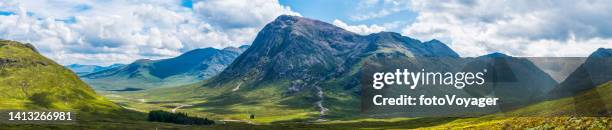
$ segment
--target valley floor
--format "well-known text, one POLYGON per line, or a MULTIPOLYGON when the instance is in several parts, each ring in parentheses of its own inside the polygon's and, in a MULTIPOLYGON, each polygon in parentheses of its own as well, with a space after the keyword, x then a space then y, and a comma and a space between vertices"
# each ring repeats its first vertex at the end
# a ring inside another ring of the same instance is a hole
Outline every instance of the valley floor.
MULTIPOLYGON (((131 93, 101 92, 103 95, 127 108, 138 111, 146 112, 150 110, 160 110, 183 112, 202 117, 207 117, 217 120, 217 124, 209 126, 190 126, 161 123, 153 123, 149 126, 147 122, 128 123, 135 127, 152 128, 207 129, 463 129, 467 128, 472 129, 523 129, 527 128, 544 129, 605 129, 612 128, 612 117, 592 117, 570 116, 547 116, 552 114, 564 111, 570 111, 571 107, 554 109, 548 107, 571 104, 573 98, 567 98, 539 103, 534 105, 504 114, 512 114, 533 113, 535 117, 506 116, 508 115, 495 114, 480 117, 468 118, 391 118, 381 119, 369 118, 347 119, 328 119, 328 121, 316 121, 317 117, 317 110, 281 110, 281 107, 276 106, 237 106, 229 109, 234 109, 258 107, 264 107, 260 109, 271 109, 270 113, 262 113, 262 110, 255 110, 261 114, 254 119, 248 119, 248 113, 235 113, 225 108, 210 108, 192 107, 207 101, 203 99, 196 99, 179 101, 161 100, 138 98, 131 93), (543 109, 550 112, 538 112, 543 109), (272 111, 278 113, 282 114, 272 114, 272 111)), ((605 91, 612 90, 612 86, 610 83, 592 91, 605 91)))

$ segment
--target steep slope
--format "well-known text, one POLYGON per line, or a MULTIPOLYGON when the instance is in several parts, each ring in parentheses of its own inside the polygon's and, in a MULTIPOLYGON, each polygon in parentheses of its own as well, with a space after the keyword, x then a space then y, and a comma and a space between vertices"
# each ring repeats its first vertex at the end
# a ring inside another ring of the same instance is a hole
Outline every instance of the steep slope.
POLYGON ((585 62, 581 65, 573 72, 558 86, 549 94, 553 98, 572 96, 580 92, 594 88, 596 86, 612 80, 612 49, 599 48, 588 57, 585 62))
POLYGON ((81 77, 96 89, 105 90, 116 90, 130 88, 146 89, 150 88, 181 85, 193 83, 210 77, 215 75, 221 71, 235 59, 244 50, 249 46, 243 46, 239 48, 227 48, 220 50, 212 48, 196 49, 185 53, 177 57, 168 59, 156 60, 138 60, 128 65, 113 68, 85 75, 81 77))
POLYGON ((400 34, 389 32, 384 32, 363 36, 348 31, 324 22, 293 16, 282 15, 262 29, 254 41, 251 48, 247 49, 244 54, 239 57, 213 81, 218 82, 237 79, 252 81, 265 81, 271 79, 275 80, 280 79, 304 79, 306 78, 315 80, 328 78, 328 76, 337 76, 347 72, 363 58, 376 53, 399 53, 403 55, 412 57, 419 56, 439 56, 458 57, 457 54, 445 45, 436 40, 423 43, 417 40, 402 36, 400 34))
POLYGON ((507 112, 488 115, 480 117, 459 119, 443 124, 424 129, 483 129, 569 129, 608 129, 612 127, 612 118, 603 114, 612 111, 612 81, 601 84, 591 89, 576 93, 576 95, 538 103, 519 109, 507 112), (600 106, 602 102, 605 106, 600 106), (581 102, 576 102, 578 100, 581 102))
POLYGON ((88 113, 106 113, 116 110, 121 110, 119 106, 99 96, 86 84, 80 80, 74 73, 60 65, 42 56, 29 44, 22 44, 17 42, 2 40, 0 43, 0 101, 0 109, 26 109, 30 110, 43 109, 49 109, 72 110, 88 113))
POLYGON ((475 58, 466 65, 463 70, 468 72, 484 68, 488 71, 485 77, 486 84, 482 86, 474 88, 465 88, 464 90, 474 96, 479 97, 490 96, 499 97, 501 102, 499 106, 502 111, 507 111, 533 103, 541 101, 545 99, 545 95, 550 91, 558 84, 552 77, 540 69, 527 58, 513 57, 500 53, 493 53, 475 58))

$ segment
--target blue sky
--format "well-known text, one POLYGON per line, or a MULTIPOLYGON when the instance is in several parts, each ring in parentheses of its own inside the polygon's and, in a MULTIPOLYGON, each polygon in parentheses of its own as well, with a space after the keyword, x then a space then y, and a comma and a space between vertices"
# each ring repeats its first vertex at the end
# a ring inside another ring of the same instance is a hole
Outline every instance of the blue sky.
MULTIPOLYGON (((416 13, 406 8, 400 10, 380 17, 363 19, 358 19, 354 18, 362 14, 372 13, 376 13, 386 8, 393 8, 385 5, 385 1, 378 1, 369 6, 365 6, 363 1, 335 0, 279 0, 280 4, 288 6, 293 10, 300 13, 302 16, 316 19, 331 23, 335 20, 340 20, 351 25, 382 25, 392 23, 397 23, 398 26, 409 24, 414 21, 417 15, 416 13)), ((401 28, 391 28, 385 31, 401 32, 401 28)))
POLYGON ((2 0, 0 6, 0 39, 14 40, 34 44, 42 54, 62 64, 85 64, 108 65, 115 63, 129 63, 139 59, 157 59, 173 57, 193 49, 209 47, 220 48, 251 44, 257 33, 263 26, 280 15, 296 15, 321 20, 362 35, 384 31, 390 31, 423 41, 439 39, 461 55, 467 57, 483 55, 494 52, 501 52, 513 56, 546 57, 587 56, 596 49, 602 47, 612 48, 612 25, 607 21, 612 21, 612 1, 604 0, 577 1, 569 0, 524 0, 502 1, 475 0, 296 0, 125 0, 2 0))

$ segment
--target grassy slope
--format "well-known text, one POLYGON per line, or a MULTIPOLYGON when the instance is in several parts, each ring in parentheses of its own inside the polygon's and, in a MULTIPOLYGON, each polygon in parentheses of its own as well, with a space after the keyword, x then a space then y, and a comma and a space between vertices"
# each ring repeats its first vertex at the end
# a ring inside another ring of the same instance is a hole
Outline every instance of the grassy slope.
POLYGON ((593 89, 582 93, 575 96, 538 103, 530 106, 506 113, 496 114, 475 118, 471 118, 459 119, 442 125, 431 127, 431 129, 462 128, 484 128, 507 129, 525 128, 548 129, 554 128, 557 129, 603 129, 612 128, 612 118, 604 115, 594 114, 593 113, 607 112, 612 111, 612 81, 593 89), (604 101, 604 106, 596 105, 595 102, 599 102, 604 101), (598 95, 602 98, 592 98, 594 95, 598 95), (576 110, 576 108, 584 109, 586 110, 576 110))
MULTIPOLYGON (((319 118, 319 111, 314 103, 319 100, 313 89, 306 88, 300 92, 289 94, 285 93, 291 81, 276 81, 264 84, 259 84, 255 86, 247 86, 239 80, 233 80, 220 86, 213 87, 206 86, 208 81, 214 80, 210 79, 195 84, 168 88, 157 88, 144 91, 130 92, 102 92, 112 100, 134 110, 143 111, 147 111, 159 109, 165 110, 169 110, 184 103, 193 106, 180 108, 182 112, 186 112, 193 115, 208 117, 219 120, 242 120, 257 124, 264 124, 294 122, 306 122, 315 120, 319 118), (248 119, 250 112, 257 116, 254 120, 248 119), (236 91, 231 91, 240 84, 242 86, 236 91)), ((343 78, 326 80, 320 84, 325 96, 324 106, 330 110, 327 118, 344 120, 359 118, 359 114, 354 114, 359 112, 360 104, 358 95, 351 94, 348 90, 344 90, 342 85, 349 80, 350 76, 343 76, 343 78)), ((359 62, 348 75, 356 75, 364 61, 359 62)))
MULTIPOLYGON (((1 40, 0 45, 0 110, 17 110, 40 111, 46 110, 61 111, 70 111, 77 112, 77 117, 79 124, 93 124, 91 123, 107 120, 111 120, 119 122, 132 122, 135 120, 144 120, 146 116, 144 113, 135 112, 124 109, 107 99, 98 95, 86 84, 79 79, 76 74, 51 60, 48 59, 36 52, 31 45, 22 44, 17 42, 1 40)), ((3 124, 2 127, 5 128, 10 126, 19 128, 30 127, 53 127, 42 125, 9 125, 3 124)))
MULTIPOLYGON (((280 128, 348 128, 389 125, 381 122, 388 122, 394 124, 390 126, 406 126, 401 124, 419 124, 429 122, 415 119, 387 120, 369 119, 331 122, 327 124, 312 125, 312 123, 298 123, 304 120, 311 120, 318 117, 318 112, 310 100, 315 100, 310 91, 291 96, 283 96, 280 86, 287 86, 288 82, 285 81, 258 86, 258 89, 244 87, 235 92, 230 91, 239 83, 229 83, 228 86, 213 88, 200 87, 200 84, 170 89, 153 89, 149 93, 127 94, 131 97, 108 96, 115 101, 123 101, 128 108, 144 111, 159 109, 169 110, 178 104, 193 104, 195 107, 186 107, 181 110, 202 117, 211 117, 219 119, 228 119, 247 120, 248 113, 255 113, 257 118, 251 122, 259 124, 265 124, 274 123, 274 125, 250 125, 243 123, 232 123, 209 126, 190 126, 162 123, 154 123, 143 121, 145 116, 140 113, 128 112, 102 97, 99 96, 82 82, 74 74, 50 60, 43 57, 21 44, 7 41, 3 41, 0 49, 1 59, 10 59, 17 62, 3 65, 0 88, 2 92, 0 109, 19 109, 26 110, 41 109, 82 111, 87 113, 94 112, 98 114, 82 114, 78 124, 68 125, 35 125, 3 124, 0 127, 8 129, 36 129, 89 128, 93 129, 106 128, 164 128, 213 129, 228 128, 232 129, 251 128, 269 129, 280 128), (50 93, 47 97, 52 103, 47 106, 41 106, 29 100, 28 96, 37 93, 50 93), (20 86, 21 82, 27 82, 26 92, 22 91, 20 86), (152 97, 143 102, 137 97, 152 97), (115 116, 103 117, 99 114, 110 114, 115 116), (285 104, 295 104, 289 107, 285 104)), ((325 92, 329 97, 344 97, 331 92, 325 92)), ((339 100, 331 100, 328 102, 345 103, 345 99, 339 98, 339 100)), ((103 94, 110 95, 118 95, 110 92, 103 94)))
POLYGON ((8 41, 0 41, 0 59, 4 59, 7 62, 0 65, 0 99, 4 100, 0 104, 0 109, 48 109, 75 110, 87 112, 101 112, 114 109, 118 109, 120 107, 100 96, 97 96, 95 92, 84 83, 72 72, 58 64, 40 55, 25 45, 16 42, 8 41), (32 101, 35 96, 41 97, 36 101, 32 101))
MULTIPOLYGON (((244 123, 233 123, 202 127, 196 127, 203 129, 211 128, 240 129, 248 128, 253 129, 352 129, 434 129, 523 129, 527 128, 544 129, 603 129, 612 128, 612 118, 608 117, 600 117, 576 116, 576 111, 574 101, 575 98, 589 97, 590 95, 597 94, 601 96, 600 100, 609 101, 604 107, 589 106, 591 100, 584 100, 578 105, 582 108, 595 108, 587 110, 592 112, 605 111, 612 111, 611 105, 608 105, 612 99, 612 81, 600 86, 595 89, 585 92, 574 97, 571 97, 543 102, 531 105, 527 107, 504 113, 496 114, 473 118, 400 118, 382 119, 364 118, 340 119, 323 122, 301 122, 298 120, 287 120, 293 119, 292 115, 297 115, 289 110, 279 110, 278 107, 266 106, 261 106, 273 112, 288 114, 287 116, 282 118, 271 116, 264 120, 252 120, 260 125, 252 125, 244 123)), ((194 111, 187 109, 186 111, 197 113, 211 113, 223 118, 231 117, 232 113, 216 113, 210 110, 194 111)), ((222 109, 233 110, 239 110, 239 108, 254 107, 254 106, 245 105, 243 106, 234 106, 222 109)), ((199 107, 213 107, 207 109, 215 109, 219 107, 212 105, 199 107)), ((243 118, 237 117, 236 119, 249 120, 243 118)), ((187 89, 186 86, 180 89, 187 89)), ((187 93, 182 95, 192 95, 187 93)), ((178 96, 181 94, 177 94, 173 96, 178 96)), ((170 97, 161 97, 165 99, 170 97)))
POLYGON ((261 123, 265 124, 278 121, 285 121, 290 120, 294 121, 318 118, 318 113, 315 109, 313 104, 309 103, 305 104, 300 100, 311 99, 305 94, 300 94, 296 97, 306 97, 304 98, 289 97, 283 96, 280 86, 284 86, 288 82, 282 82, 278 83, 274 83, 258 86, 258 89, 249 88, 244 86, 236 91, 232 91, 238 83, 228 83, 227 86, 211 88, 209 87, 200 87, 204 83, 171 88, 160 88, 148 90, 144 92, 127 93, 105 92, 104 95, 125 106, 140 111, 146 111, 158 109, 169 110, 181 104, 193 105, 181 108, 180 112, 186 112, 190 114, 220 120, 240 120, 249 121, 253 123, 261 123), (250 113, 255 114, 257 119, 251 120, 248 119, 250 113), (296 106, 289 106, 285 104, 300 104, 296 106))

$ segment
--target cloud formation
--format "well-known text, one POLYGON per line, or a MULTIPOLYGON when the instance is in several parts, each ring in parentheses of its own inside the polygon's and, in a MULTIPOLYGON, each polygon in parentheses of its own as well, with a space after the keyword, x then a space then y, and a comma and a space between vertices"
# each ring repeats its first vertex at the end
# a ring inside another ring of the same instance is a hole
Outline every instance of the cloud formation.
POLYGON ((388 30, 387 29, 387 28, 375 24, 373 25, 366 25, 362 24, 358 25, 349 25, 340 20, 337 19, 333 21, 333 25, 337 26, 346 30, 349 31, 359 34, 363 35, 367 35, 372 33, 376 33, 384 31, 388 30))
POLYGON ((403 29, 403 34, 423 40, 435 38, 446 42, 463 56, 477 56, 492 52, 501 52, 516 56, 586 56, 600 47, 612 47, 612 25, 607 21, 612 21, 612 1, 602 0, 579 1, 567 0, 542 0, 538 1, 528 0, 498 1, 478 0, 411 0, 411 9, 418 13, 416 21, 403 29))
POLYGON ((249 44, 253 39, 262 26, 282 14, 299 15, 288 7, 280 5, 277 0, 243 0, 225 1, 213 0, 193 1, 193 7, 184 7, 182 1, 178 0, 166 1, 129 1, 119 0, 97 1, 86 1, 66 0, 62 1, 46 0, 12 0, 0 2, 0 11, 7 12, 14 12, 14 14, 0 15, 0 38, 32 43, 46 56, 63 64, 79 63, 84 64, 97 64, 106 65, 119 62, 126 63, 142 58, 157 59, 171 57, 196 48, 211 47, 219 48, 249 44))

